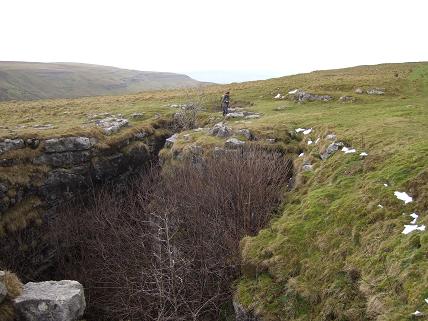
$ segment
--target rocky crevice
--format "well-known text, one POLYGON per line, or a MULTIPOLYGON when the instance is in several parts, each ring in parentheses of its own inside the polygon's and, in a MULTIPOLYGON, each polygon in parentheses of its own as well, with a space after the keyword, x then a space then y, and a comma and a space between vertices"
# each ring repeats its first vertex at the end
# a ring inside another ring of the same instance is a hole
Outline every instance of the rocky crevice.
POLYGON ((25 218, 41 217, 47 212, 93 187, 113 180, 120 181, 137 173, 152 162, 157 160, 158 154, 166 139, 173 132, 167 127, 156 129, 152 131, 139 131, 107 148, 100 143, 96 137, 72 136, 43 139, 31 139, 17 138, 0 141, 0 237, 25 227, 30 223, 25 218), (29 215, 30 212, 38 215, 29 215))

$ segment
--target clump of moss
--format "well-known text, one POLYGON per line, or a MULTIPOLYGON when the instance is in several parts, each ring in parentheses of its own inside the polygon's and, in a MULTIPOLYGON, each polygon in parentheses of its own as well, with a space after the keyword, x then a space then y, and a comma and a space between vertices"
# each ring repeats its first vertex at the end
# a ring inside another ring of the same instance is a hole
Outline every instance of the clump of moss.
POLYGON ((15 274, 8 271, 0 271, 0 280, 5 286, 7 290, 7 294, 5 298, 1 304, 0 302, 0 320, 5 321, 13 321, 15 318, 15 313, 13 305, 13 300, 21 294, 23 285, 19 279, 15 274))

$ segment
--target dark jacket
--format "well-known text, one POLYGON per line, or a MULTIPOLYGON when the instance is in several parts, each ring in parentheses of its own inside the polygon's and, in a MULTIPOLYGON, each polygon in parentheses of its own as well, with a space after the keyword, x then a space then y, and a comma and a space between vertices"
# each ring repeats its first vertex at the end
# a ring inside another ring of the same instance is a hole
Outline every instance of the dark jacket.
POLYGON ((221 101, 221 105, 224 106, 224 105, 228 106, 230 101, 230 98, 228 94, 224 94, 226 95, 223 95, 221 101))

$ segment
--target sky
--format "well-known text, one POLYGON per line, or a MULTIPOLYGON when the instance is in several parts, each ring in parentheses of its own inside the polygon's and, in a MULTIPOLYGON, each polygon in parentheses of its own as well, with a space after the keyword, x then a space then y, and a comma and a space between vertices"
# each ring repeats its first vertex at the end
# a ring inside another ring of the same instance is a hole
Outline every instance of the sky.
POLYGON ((265 0, 261 1, 245 0, 119 0, 0 0, 0 61, 79 62, 105 65, 138 70, 164 71, 185 73, 199 80, 219 82, 254 80, 317 70, 390 62, 428 61, 427 20, 428 0, 361 0, 357 1, 345 0, 265 0))

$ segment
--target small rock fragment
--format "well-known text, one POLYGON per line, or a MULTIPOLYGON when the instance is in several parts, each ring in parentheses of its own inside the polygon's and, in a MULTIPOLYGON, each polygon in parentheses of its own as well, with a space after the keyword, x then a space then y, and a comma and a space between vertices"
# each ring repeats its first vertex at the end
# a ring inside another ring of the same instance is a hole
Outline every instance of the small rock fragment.
POLYGON ((322 160, 325 160, 331 156, 341 147, 343 147, 344 144, 340 142, 336 142, 331 144, 327 147, 327 148, 320 156, 322 160))
POLYGON ((118 132, 121 128, 128 126, 129 122, 126 118, 120 118, 109 117, 96 121, 96 125, 102 128, 105 134, 108 135, 118 132))
POLYGON ((335 141, 336 139, 336 135, 334 134, 328 134, 326 137, 327 140, 335 141))
POLYGON ((312 171, 313 169, 313 165, 311 164, 306 164, 302 166, 302 170, 305 172, 312 171))
POLYGON ((139 119, 143 119, 144 117, 144 113, 135 113, 131 114, 131 116, 132 118, 137 120, 139 119))
POLYGON ((173 145, 177 140, 179 135, 175 134, 170 137, 166 139, 165 143, 165 147, 168 148, 172 147, 173 145))
POLYGON ((383 88, 371 88, 367 90, 366 93, 370 95, 384 95, 385 93, 385 89, 383 88))
POLYGON ((243 146, 244 144, 245 146, 245 142, 237 139, 238 138, 229 138, 225 143, 225 147, 232 149, 235 149, 243 146))
POLYGON ((355 101, 355 97, 351 96, 341 96, 339 99, 340 102, 353 102, 355 101))

